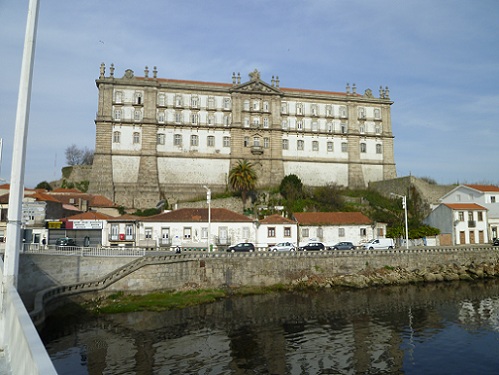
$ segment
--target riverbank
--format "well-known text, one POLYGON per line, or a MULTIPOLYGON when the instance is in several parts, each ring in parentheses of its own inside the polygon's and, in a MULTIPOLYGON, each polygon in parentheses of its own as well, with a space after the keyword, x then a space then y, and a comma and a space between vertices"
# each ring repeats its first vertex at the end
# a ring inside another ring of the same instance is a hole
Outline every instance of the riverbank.
POLYGON ((359 289, 382 286, 453 281, 471 281, 499 277, 499 264, 483 263, 479 264, 461 265, 454 264, 449 266, 437 265, 424 269, 409 270, 399 267, 386 266, 378 269, 374 269, 367 266, 365 270, 356 274, 349 274, 332 277, 323 277, 319 275, 306 275, 293 281, 289 285, 280 284, 258 287, 254 286, 217 289, 199 289, 183 291, 169 291, 150 293, 142 295, 119 292, 108 296, 91 299, 81 304, 82 308, 91 314, 110 314, 143 311, 162 311, 176 309, 182 309, 190 306, 211 303, 226 298, 236 296, 258 295, 277 292, 311 289, 342 287, 359 289))

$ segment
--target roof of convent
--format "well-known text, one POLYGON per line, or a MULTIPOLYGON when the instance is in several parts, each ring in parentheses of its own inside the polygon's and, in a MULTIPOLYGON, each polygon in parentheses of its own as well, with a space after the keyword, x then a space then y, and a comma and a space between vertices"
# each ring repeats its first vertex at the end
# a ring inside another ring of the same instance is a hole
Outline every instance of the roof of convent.
MULTIPOLYGON (((182 208, 177 210, 166 212, 156 215, 142 218, 141 221, 148 222, 208 222, 208 208, 182 208)), ((222 208, 211 208, 211 215, 210 222, 252 222, 253 220, 241 214, 222 208)))
POLYGON ((338 225, 342 224, 359 225, 369 225, 373 222, 366 216, 360 212, 303 212, 301 213, 294 213, 293 215, 297 221, 301 225, 338 225))

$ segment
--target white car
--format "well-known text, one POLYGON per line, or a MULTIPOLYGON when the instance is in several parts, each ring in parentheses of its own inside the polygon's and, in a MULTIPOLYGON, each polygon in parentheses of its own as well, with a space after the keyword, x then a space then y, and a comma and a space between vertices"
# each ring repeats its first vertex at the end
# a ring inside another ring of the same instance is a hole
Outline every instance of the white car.
POLYGON ((275 245, 271 246, 270 251, 295 251, 295 247, 292 243, 288 242, 283 242, 275 245))

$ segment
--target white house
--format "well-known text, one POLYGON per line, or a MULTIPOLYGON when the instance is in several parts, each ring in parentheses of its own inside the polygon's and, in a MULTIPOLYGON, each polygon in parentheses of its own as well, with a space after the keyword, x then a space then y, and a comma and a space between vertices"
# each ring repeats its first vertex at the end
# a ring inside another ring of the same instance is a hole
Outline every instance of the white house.
POLYGON ((283 242, 290 242, 297 246, 298 246, 298 238, 297 223, 278 214, 273 214, 259 221, 257 232, 257 245, 268 247, 283 242))
POLYGON ((488 235, 489 240, 499 237, 498 229, 499 227, 499 186, 489 185, 467 184, 465 185, 460 185, 449 192, 440 199, 441 203, 475 203, 487 209, 488 235))
POLYGON ((372 238, 385 238, 387 225, 384 223, 376 223, 360 212, 304 212, 293 214, 298 226, 298 240, 301 245, 311 241, 322 241, 326 246, 331 246, 341 241, 348 241, 358 246, 372 238))
POLYGON ((165 212, 154 216, 141 218, 139 222, 137 237, 137 245, 143 247, 161 247, 180 246, 184 248, 208 248, 208 234, 210 233, 210 244, 214 248, 222 248, 240 242, 256 242, 256 222, 245 216, 223 208, 183 208, 177 210, 165 212), (210 220, 207 219, 210 212, 210 220))
POLYGON ((440 245, 470 244, 483 244, 489 241, 488 236, 487 209, 479 204, 473 203, 442 203, 433 210, 423 222, 440 230, 440 245))

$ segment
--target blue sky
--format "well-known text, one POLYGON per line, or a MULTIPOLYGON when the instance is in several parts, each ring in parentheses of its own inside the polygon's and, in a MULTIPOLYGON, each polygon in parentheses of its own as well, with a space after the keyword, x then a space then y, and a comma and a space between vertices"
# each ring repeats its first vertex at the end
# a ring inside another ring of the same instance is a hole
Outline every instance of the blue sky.
MULTIPOLYGON (((113 0, 60 1, 40 0, 40 4, 26 164, 25 185, 33 188, 39 181, 59 179, 65 162, 65 149, 72 144, 93 149, 95 145, 95 117, 98 93, 95 84, 101 62, 116 65, 115 75, 121 76, 128 67, 143 76, 144 66, 157 66, 160 78, 212 81, 230 83, 232 72, 240 72, 245 81, 249 72, 259 69, 263 80, 270 82, 272 75, 279 75, 281 87, 344 91, 347 82, 356 84, 360 93, 370 87, 377 96, 379 86, 389 86, 392 101, 392 126, 395 137, 395 158, 398 176, 429 177, 442 184, 459 183, 499 183, 498 169, 499 153, 497 130, 499 118, 499 2, 495 0, 347 0, 212 0, 145 1, 113 0)), ((9 181, 18 90, 28 4, 28 0, 0 0, 0 135, 4 143, 0 177, 9 181)))

